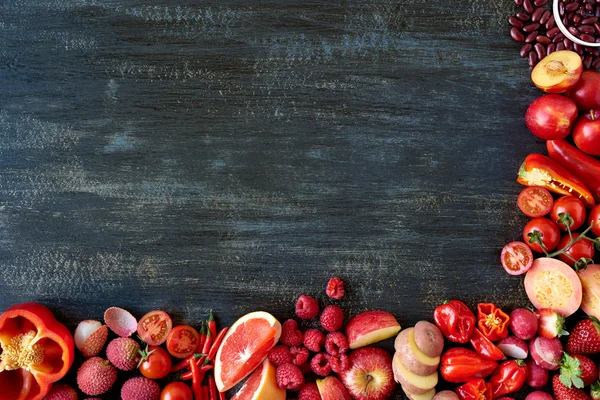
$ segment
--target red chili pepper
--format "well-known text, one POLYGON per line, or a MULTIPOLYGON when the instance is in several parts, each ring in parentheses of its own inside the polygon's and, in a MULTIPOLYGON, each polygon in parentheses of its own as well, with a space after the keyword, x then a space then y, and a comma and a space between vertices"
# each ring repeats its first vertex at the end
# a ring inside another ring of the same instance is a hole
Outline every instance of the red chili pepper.
POLYGON ((210 396, 209 397, 210 400, 218 400, 217 397, 217 390, 215 381, 213 376, 211 375, 210 374, 208 378, 209 392, 210 396))
MULTIPOLYGON (((213 366, 209 364, 204 365, 200 366, 198 361, 196 361, 195 364, 197 368, 199 368, 201 379, 202 377, 201 381, 204 377, 206 372, 214 368, 213 367, 213 366)), ((189 371, 182 374, 181 373, 180 379, 183 380, 189 380, 193 378, 193 372, 189 371)))
POLYGON ((464 303, 458 300, 452 300, 437 307, 434 311, 434 321, 448 340, 459 343, 466 343, 469 339, 475 327, 476 321, 474 314, 464 303))
POLYGON ((189 366, 190 359, 191 360, 197 360, 202 357, 203 357, 203 354, 199 353, 194 353, 176 364, 172 366, 171 370, 170 371, 171 373, 179 371, 189 366))
POLYGON ((600 160, 585 153, 569 143, 565 140, 550 140, 546 142, 549 158, 555 161, 583 182, 590 190, 596 202, 600 204, 600 160))
POLYGON ((206 333, 207 336, 203 346, 202 352, 203 354, 207 354, 210 352, 210 348, 212 344, 212 339, 213 337, 209 329, 208 330, 207 328, 206 333))
POLYGON ((200 328, 199 333, 199 340, 198 344, 196 348, 196 352, 201 353, 205 342, 206 340, 206 326, 204 321, 203 321, 200 328))
POLYGON ((589 189, 576 177, 556 162, 545 156, 540 154, 530 154, 526 158, 519 170, 517 181, 522 185, 543 187, 555 193, 562 195, 570 195, 579 198, 587 208, 592 208, 595 204, 593 196, 589 189))
POLYGON ((226 400, 226 396, 225 392, 219 392, 219 400, 226 400))
POLYGON ((470 339, 470 343, 477 353, 483 358, 487 360, 498 361, 506 357, 505 356, 502 351, 483 335, 479 329, 475 329, 470 339))
POLYGON ((189 360, 189 364, 192 376, 192 389, 195 399, 198 400, 207 399, 203 395, 201 388, 202 377, 199 369, 194 360, 189 360))
POLYGON ((492 387, 492 398, 495 399, 507 394, 515 392, 521 389, 527 377, 527 368, 522 360, 510 360, 502 362, 492 376, 490 377, 489 382, 492 387))
POLYGON ((472 380, 456 388, 455 391, 458 396, 461 400, 492 400, 492 389, 491 384, 487 383, 482 379, 475 379, 477 380, 472 380))
POLYGON ((448 350, 442 356, 440 366, 440 373, 446 381, 456 383, 467 382, 475 379, 484 378, 493 373, 499 363, 493 361, 484 359, 475 352, 468 349, 456 347, 448 350))
POLYGON ((228 328, 223 328, 218 334, 212 345, 207 357, 208 360, 213 360, 224 337, 228 330, 228 328))
POLYGON ((508 337, 508 327, 510 320, 509 316, 492 303, 478 303, 478 321, 477 325, 482 334, 491 341, 494 341, 508 337))
POLYGON ((204 399, 208 400, 209 396, 209 390, 208 386, 204 384, 202 387, 202 394, 204 398, 204 399))
POLYGON ((212 312, 212 308, 209 313, 209 318, 207 323, 208 329, 210 332, 210 334, 213 338, 216 337, 217 333, 217 325, 212 312))

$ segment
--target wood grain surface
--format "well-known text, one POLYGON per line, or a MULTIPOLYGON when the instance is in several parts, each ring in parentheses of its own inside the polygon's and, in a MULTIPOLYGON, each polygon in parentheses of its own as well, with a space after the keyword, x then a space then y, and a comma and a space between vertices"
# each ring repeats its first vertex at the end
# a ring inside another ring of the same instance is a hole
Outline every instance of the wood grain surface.
POLYGON ((105 308, 118 304, 138 316, 157 307, 171 313, 176 321, 197 324, 212 307, 225 325, 253 309, 268 310, 282 320, 292 316, 295 299, 304 292, 328 303, 323 290, 329 276, 341 276, 348 284, 348 295, 341 303, 349 317, 362 310, 382 308, 393 312, 404 326, 431 317, 432 309, 444 299, 459 298, 474 306, 478 301, 493 301, 507 309, 528 305, 520 277, 508 276, 499 265, 499 251, 506 242, 518 239, 525 220, 515 207, 517 169, 527 154, 546 150, 525 128, 523 117, 527 104, 539 94, 529 80, 529 68, 508 36, 506 18, 515 10, 513 1, 441 0, 318 1, 64 0, 1 0, 0 11, 0 310, 16 302, 35 300, 49 305, 71 328, 81 319, 101 318, 105 308))

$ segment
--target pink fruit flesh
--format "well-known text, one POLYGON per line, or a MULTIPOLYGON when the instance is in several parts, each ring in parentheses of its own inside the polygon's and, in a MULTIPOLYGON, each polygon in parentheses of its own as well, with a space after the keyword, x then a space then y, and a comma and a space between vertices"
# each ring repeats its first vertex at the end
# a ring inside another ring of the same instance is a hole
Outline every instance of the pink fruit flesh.
POLYGON ((579 269, 578 274, 582 284, 583 292, 581 308, 587 315, 600 318, 600 265, 596 264, 592 264, 583 269, 579 269))
POLYGON ((537 365, 545 369, 552 370, 559 369, 563 350, 560 340, 557 338, 549 339, 542 337, 537 337, 529 342, 530 354, 537 365))
POLYGON ((526 360, 527 371, 527 379, 526 383, 533 388, 539 389, 545 386, 548 382, 549 378, 549 374, 548 370, 542 368, 537 365, 534 360, 530 358, 526 360))
POLYGON ((497 347, 508 357, 519 359, 523 359, 527 358, 528 354, 528 348, 527 343, 523 340, 515 336, 510 336, 497 343, 497 347))
POLYGON ((527 400, 554 400, 554 399, 550 394, 540 391, 536 391, 531 393, 524 399, 527 400))
POLYGON ((534 337, 536 333, 538 325, 536 315, 532 311, 522 308, 513 310, 510 314, 510 320, 509 324, 510 328, 516 337, 524 340, 528 340, 534 337))
POLYGON ((86 340, 98 329, 103 326, 100 321, 90 320, 85 320, 80 322, 77 327, 74 334, 74 338, 76 347, 81 351, 86 340))

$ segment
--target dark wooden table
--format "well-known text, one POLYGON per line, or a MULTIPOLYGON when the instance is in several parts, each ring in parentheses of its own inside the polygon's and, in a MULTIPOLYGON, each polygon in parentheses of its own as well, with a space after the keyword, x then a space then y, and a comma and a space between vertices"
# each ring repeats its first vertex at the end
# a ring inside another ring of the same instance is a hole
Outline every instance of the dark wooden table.
POLYGON ((499 265, 499 251, 507 241, 518 239, 525 220, 514 204, 520 187, 515 181, 517 169, 527 153, 544 151, 544 146, 527 132, 523 119, 527 104, 539 94, 529 80, 529 68, 508 36, 506 18, 514 9, 513 1, 442 0, 273 2, 164 0, 2 0, 0 6, 0 310, 16 302, 35 300, 47 304, 72 328, 80 319, 101 318, 105 308, 118 304, 138 316, 157 307, 171 313, 176 321, 197 324, 212 307, 225 325, 250 310, 268 310, 282 320, 293 315, 294 300, 304 292, 327 302, 323 289, 330 276, 341 276, 348 284, 348 294, 341 303, 349 316, 366 309, 389 309, 405 326, 431 317, 433 308, 446 298, 461 298, 473 306, 479 301, 493 301, 506 308, 528 305, 521 278, 508 276, 499 265))

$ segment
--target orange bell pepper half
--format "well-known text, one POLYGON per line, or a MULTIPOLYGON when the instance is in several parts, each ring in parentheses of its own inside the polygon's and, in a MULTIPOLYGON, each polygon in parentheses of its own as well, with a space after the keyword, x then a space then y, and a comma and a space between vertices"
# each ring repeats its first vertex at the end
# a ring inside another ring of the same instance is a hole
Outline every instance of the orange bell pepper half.
POLYGON ((0 354, 0 400, 43 400, 53 383, 64 377, 72 365, 74 358, 74 341, 72 335, 64 325, 57 321, 51 311, 41 304, 31 302, 15 305, 9 308, 0 316, 0 346, 2 350, 0 354))

